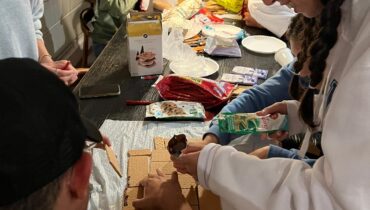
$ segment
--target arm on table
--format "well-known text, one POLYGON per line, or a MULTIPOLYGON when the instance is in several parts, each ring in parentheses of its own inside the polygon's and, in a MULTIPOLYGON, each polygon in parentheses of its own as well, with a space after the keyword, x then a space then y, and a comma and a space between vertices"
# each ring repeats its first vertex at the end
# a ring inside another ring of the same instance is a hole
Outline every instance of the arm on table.
POLYGON ((307 164, 299 160, 281 158, 277 158, 262 160, 250 155, 236 151, 234 147, 209 144, 200 153, 197 168, 197 175, 200 184, 220 196, 221 200, 223 204, 231 204, 230 209, 267 209, 271 210, 310 209, 326 209, 331 210, 338 209, 325 182, 321 169, 322 164, 314 170, 307 164))
MULTIPOLYGON (((293 69, 293 63, 292 63, 285 67, 280 70, 273 76, 268 79, 263 83, 250 89, 245 91, 235 99, 225 106, 221 111, 221 113, 229 112, 232 113, 251 113, 259 111, 268 106, 274 103, 279 102, 283 100, 287 100, 291 99, 289 92, 289 87, 292 76, 293 69)), ((212 134, 218 138, 220 144, 225 145, 238 136, 220 132, 218 125, 211 124, 210 128, 203 137, 205 137, 212 134)))

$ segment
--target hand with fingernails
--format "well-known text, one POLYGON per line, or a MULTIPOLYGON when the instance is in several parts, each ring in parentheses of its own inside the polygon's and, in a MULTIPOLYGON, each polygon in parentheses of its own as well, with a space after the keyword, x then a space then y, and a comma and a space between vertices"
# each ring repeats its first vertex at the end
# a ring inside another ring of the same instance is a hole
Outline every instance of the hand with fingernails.
MULTIPOLYGON (((278 114, 287 114, 287 107, 286 103, 282 102, 277 102, 270 106, 265 108, 262 110, 255 113, 259 116, 263 116, 270 115, 271 118, 274 119, 278 117, 278 114)), ((279 141, 279 142, 285 139, 289 136, 288 132, 284 131, 276 131, 276 132, 269 134, 261 134, 261 139, 269 139, 277 141, 279 141)))
POLYGON ((66 85, 70 85, 74 83, 77 79, 78 72, 77 71, 70 62, 70 61, 65 60, 61 60, 59 61, 54 61, 39 63, 42 65, 47 69, 57 75, 66 85))
POLYGON ((190 205, 186 200, 183 194, 178 180, 178 176, 177 172, 173 172, 170 179, 166 178, 162 171, 159 169, 156 170, 157 174, 149 174, 148 177, 141 181, 140 184, 144 189, 144 197, 133 201, 133 206, 137 209, 160 209, 167 210, 171 209, 176 210, 190 210, 192 209, 190 205))

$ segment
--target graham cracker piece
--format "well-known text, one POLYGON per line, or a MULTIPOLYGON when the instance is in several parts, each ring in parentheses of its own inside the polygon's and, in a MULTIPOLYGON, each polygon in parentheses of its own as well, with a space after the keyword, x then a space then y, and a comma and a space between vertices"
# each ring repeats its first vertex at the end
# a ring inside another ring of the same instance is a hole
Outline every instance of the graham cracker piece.
POLYGON ((118 175, 121 177, 122 177, 122 173, 120 169, 120 164, 113 150, 112 149, 112 148, 105 144, 104 146, 105 148, 106 153, 108 157, 109 162, 110 164, 118 175))
POLYGON ((161 169, 162 173, 163 172, 162 168, 167 164, 169 163, 167 162, 151 162, 150 165, 150 174, 157 174, 156 169, 161 169))
MULTIPOLYGON (((178 178, 181 189, 185 189, 196 188, 197 184, 193 177, 187 174, 182 174, 178 173, 178 178)), ((166 175, 164 176, 168 179, 171 179, 171 175, 166 175)))
POLYGON ((166 149, 165 142, 165 138, 159 137, 154 137, 153 142, 154 140, 154 148, 155 150, 166 149))
POLYGON ((139 183, 140 181, 148 176, 149 168, 149 157, 147 156, 131 156, 133 157, 129 157, 128 164, 128 186, 131 187, 139 186, 139 183))
POLYGON ((131 188, 126 188, 124 194, 124 201, 123 210, 135 210, 135 209, 132 204, 133 201, 140 198, 143 198, 143 188, 141 187, 129 187, 131 188))
POLYGON ((197 206, 198 204, 198 198, 196 188, 193 187, 189 189, 182 189, 182 193, 187 201, 188 201, 190 205, 192 205, 197 206))
POLYGON ((165 139, 164 142, 165 149, 167 150, 168 142, 169 144, 170 139, 165 139))
POLYGON ((193 138, 189 138, 187 139, 189 143, 190 142, 202 141, 202 137, 195 137, 193 138))
POLYGON ((221 204, 219 196, 216 195, 211 192, 212 191, 207 190, 200 186, 198 186, 198 192, 199 204, 199 208, 202 210, 221 210, 221 204))
POLYGON ((162 161, 166 162, 170 161, 170 155, 168 151, 166 150, 153 150, 152 152, 152 156, 151 161, 154 162, 160 162, 158 161, 164 162, 162 161))
POLYGON ((169 163, 168 161, 168 165, 167 163, 162 169, 162 172, 165 174, 169 174, 171 175, 175 170, 176 172, 176 168, 173 166, 173 162, 171 160, 169 163))
POLYGON ((232 91, 232 94, 235 95, 239 95, 245 91, 252 88, 254 86, 246 86, 238 85, 238 87, 232 91))
POLYGON ((128 151, 128 155, 129 157, 134 156, 151 156, 151 150, 149 149, 143 149, 141 150, 130 150, 128 151))
POLYGON ((136 208, 131 205, 127 205, 129 206, 123 206, 123 208, 121 209, 126 210, 136 210, 136 208))
POLYGON ((178 177, 180 185, 182 189, 189 189, 193 187, 194 189, 197 185, 197 184, 193 177, 187 174, 179 174, 178 177))
POLYGON ((160 168, 162 172, 166 175, 171 175, 173 171, 177 171, 176 170, 173 166, 173 163, 170 161, 166 162, 151 162, 150 169, 150 173, 152 174, 156 174, 156 169, 160 168))

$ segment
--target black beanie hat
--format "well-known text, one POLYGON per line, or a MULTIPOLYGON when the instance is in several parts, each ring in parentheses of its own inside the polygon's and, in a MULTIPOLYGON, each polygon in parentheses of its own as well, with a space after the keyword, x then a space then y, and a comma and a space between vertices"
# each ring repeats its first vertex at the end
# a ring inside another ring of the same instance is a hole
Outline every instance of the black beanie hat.
POLYGON ((80 117, 75 97, 67 86, 56 76, 31 59, 12 59, 0 60, 0 181, 0 206, 8 205, 28 196, 54 180, 65 172, 81 157, 86 139, 92 141, 99 142, 103 139, 96 127, 85 119, 80 117))

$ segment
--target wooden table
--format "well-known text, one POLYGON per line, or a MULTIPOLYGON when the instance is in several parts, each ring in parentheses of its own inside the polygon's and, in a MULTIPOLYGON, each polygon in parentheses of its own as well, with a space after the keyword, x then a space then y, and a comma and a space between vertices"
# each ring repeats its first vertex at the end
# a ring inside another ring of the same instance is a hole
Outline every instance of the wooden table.
MULTIPOLYGON (((123 33, 123 27, 121 27, 91 67, 88 73, 82 79, 78 85, 74 88, 73 92, 77 95, 78 91, 81 86, 88 86, 98 84, 105 84, 116 83, 120 84, 121 90, 121 95, 116 97, 79 100, 80 108, 81 113, 93 121, 98 127, 103 123, 105 119, 122 120, 133 120, 140 121, 144 120, 145 112, 145 106, 126 106, 125 100, 147 100, 156 101, 160 100, 159 96, 156 90, 150 86, 154 83, 154 80, 143 80, 138 77, 130 77, 128 66, 127 45, 127 40, 123 33)), ((251 52, 241 46, 242 58, 212 58, 218 62, 220 67, 219 72, 209 77, 211 79, 217 79, 225 72, 230 72, 234 66, 241 66, 256 67, 269 70, 269 76, 273 75, 280 67, 274 60, 273 55, 264 55, 251 52)), ((246 31, 251 35, 259 34, 266 35, 271 35, 268 31, 245 27, 246 31)), ((168 63, 164 63, 164 74, 170 74, 168 63)), ((232 25, 236 23, 231 21, 232 25)))

